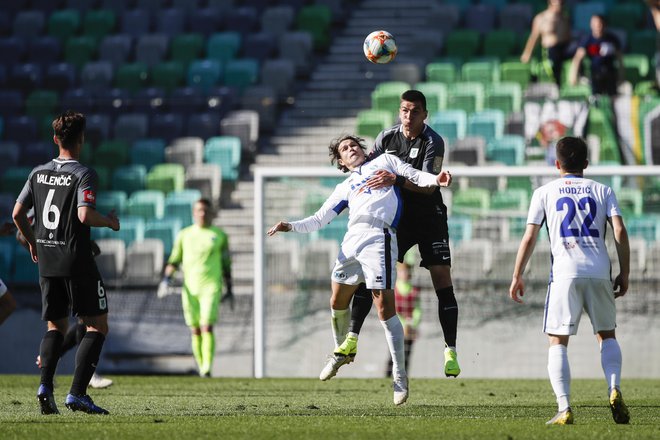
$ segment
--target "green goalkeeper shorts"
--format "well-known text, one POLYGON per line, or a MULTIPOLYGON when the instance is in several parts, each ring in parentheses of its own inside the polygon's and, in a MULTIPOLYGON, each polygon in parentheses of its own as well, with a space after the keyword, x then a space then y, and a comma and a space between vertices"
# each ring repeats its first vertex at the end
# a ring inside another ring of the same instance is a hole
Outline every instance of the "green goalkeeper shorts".
POLYGON ((188 327, 198 327, 208 325, 214 325, 217 321, 220 296, 220 289, 215 288, 211 289, 207 289, 200 292, 190 292, 188 288, 184 285, 182 291, 182 305, 185 322, 188 327))

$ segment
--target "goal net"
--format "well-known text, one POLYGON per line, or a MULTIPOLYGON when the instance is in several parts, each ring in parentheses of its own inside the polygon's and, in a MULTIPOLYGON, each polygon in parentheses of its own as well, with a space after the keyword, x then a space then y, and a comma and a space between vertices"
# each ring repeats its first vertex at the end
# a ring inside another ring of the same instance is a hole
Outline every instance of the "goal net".
MULTIPOLYGON (((538 186, 558 176, 555 167, 474 167, 452 166, 453 184, 441 190, 448 209, 453 282, 459 306, 458 352, 464 375, 474 377, 544 377, 546 361, 546 340, 540 328, 550 265, 549 241, 543 229, 525 275, 527 289, 524 305, 515 304, 507 296, 517 249, 524 230, 531 192, 538 186), (502 360, 503 353, 522 367, 512 372, 502 360)), ((279 220, 298 220, 314 213, 345 175, 331 167, 307 168, 275 168, 257 167, 255 171, 254 252, 254 371, 256 377, 317 377, 334 346, 330 323, 330 273, 346 229, 348 215, 343 213, 322 229, 311 234, 280 233, 268 238, 265 231, 279 220)), ((617 301, 619 327, 618 336, 626 350, 626 371, 642 376, 660 376, 660 358, 647 349, 660 334, 655 316, 660 312, 660 296, 657 292, 660 273, 660 172, 658 167, 593 166, 587 169, 586 176, 610 185, 615 189, 630 236, 631 250, 631 286, 629 295, 617 301)), ((444 341, 437 315, 437 301, 428 271, 416 266, 412 281, 422 288, 422 320, 410 360, 410 375, 418 377, 441 377, 444 341)), ((356 362, 342 368, 340 377, 382 377, 390 354, 376 312, 373 307, 361 332, 356 362)), ((598 377, 600 373, 598 349, 593 337, 589 319, 585 316, 572 348, 572 369, 575 376, 598 377)), ((608 232, 614 276, 618 273, 616 250, 608 232)))

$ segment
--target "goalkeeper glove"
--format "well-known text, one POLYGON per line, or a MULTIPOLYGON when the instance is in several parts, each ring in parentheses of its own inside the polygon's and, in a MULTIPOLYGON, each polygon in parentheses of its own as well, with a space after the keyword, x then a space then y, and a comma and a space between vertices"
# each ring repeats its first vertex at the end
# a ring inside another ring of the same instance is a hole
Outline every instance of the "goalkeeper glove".
POLYGON ((170 282, 171 278, 169 277, 164 277, 158 286, 157 295, 158 298, 162 298, 169 295, 170 293, 170 282))
POLYGON ((227 291, 222 297, 220 301, 222 303, 227 302, 228 300, 230 308, 233 312, 234 308, 234 296, 232 290, 227 290, 227 291))

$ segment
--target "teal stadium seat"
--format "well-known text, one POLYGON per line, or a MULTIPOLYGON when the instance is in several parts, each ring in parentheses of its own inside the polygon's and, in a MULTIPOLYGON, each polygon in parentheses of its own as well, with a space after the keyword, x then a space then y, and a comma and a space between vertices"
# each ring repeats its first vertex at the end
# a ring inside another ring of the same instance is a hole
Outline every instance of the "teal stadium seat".
POLYGON ((123 215, 126 208, 128 197, 126 192, 118 190, 113 190, 109 191, 101 191, 97 194, 96 203, 96 210, 103 214, 107 214, 114 210, 117 215, 123 215))
POLYGON ((493 138, 488 141, 486 153, 488 161, 499 162, 509 165, 523 165, 525 158, 525 149, 526 147, 524 137, 517 135, 504 135, 499 138, 493 138))
POLYGON ((74 36, 66 40, 64 48, 64 61, 73 65, 79 70, 96 55, 97 48, 97 44, 94 38, 85 36, 74 36))
POLYGON ((174 191, 168 194, 165 200, 165 217, 169 219, 178 219, 183 227, 189 226, 192 222, 192 209, 195 202, 201 198, 201 191, 190 189, 188 190, 174 191))
POLYGON ((497 191, 491 195, 491 211, 517 211, 525 213, 527 211, 529 204, 529 195, 527 191, 521 188, 511 188, 497 191))
POLYGON ((93 162, 95 166, 105 166, 113 169, 123 165, 127 165, 129 160, 129 153, 130 147, 128 142, 117 140, 110 140, 108 141, 104 141, 99 145, 94 154, 94 160, 93 162))
POLYGON ((629 33, 630 33, 642 27, 642 19, 646 11, 646 6, 640 2, 627 2, 623 3, 616 3, 609 8, 607 15, 608 27, 612 28, 621 29, 629 33))
POLYGON ((433 113, 430 118, 429 125, 449 143, 454 143, 457 139, 461 139, 466 136, 467 124, 467 113, 463 110, 458 109, 454 110, 449 109, 433 113))
POLYGON ((193 61, 188 69, 187 78, 187 85, 203 92, 207 92, 212 88, 220 84, 222 77, 222 67, 221 62, 211 59, 201 60, 193 61))
POLYGON ((112 176, 112 189, 126 192, 129 196, 133 193, 144 189, 145 185, 147 170, 144 165, 135 164, 133 165, 129 165, 121 166, 115 169, 112 176))
POLYGON ((65 41, 77 34, 80 24, 80 15, 77 10, 69 9, 54 11, 48 19, 47 27, 47 31, 49 35, 56 37, 62 41, 65 41))
MULTIPOLYGON (((56 110, 59 104, 58 94, 56 92, 49 90, 33 90, 27 97, 25 104, 25 112, 26 114, 35 118, 42 118, 48 116, 52 124, 52 119, 50 116, 56 113, 56 110)), ((49 132, 52 139, 52 125, 49 132)))
POLYGON ((178 218, 163 218, 161 219, 147 219, 144 235, 145 239, 152 238, 160 239, 163 242, 165 254, 170 255, 174 241, 178 232, 182 229, 182 221, 178 218))
POLYGON ((241 158, 241 143, 240 138, 233 136, 216 136, 207 140, 204 149, 204 162, 216 164, 220 166, 223 180, 235 181, 239 175, 239 169, 241 158))
POLYGON ((255 59, 245 58, 240 58, 242 59, 230 60, 226 63, 224 77, 224 81, 227 86, 235 87, 241 92, 250 85, 256 84, 259 80, 259 74, 260 68, 259 61, 255 59))
POLYGON ((143 139, 134 142, 130 152, 130 160, 132 165, 143 165, 148 171, 155 165, 165 162, 165 147, 166 149, 165 141, 161 139, 143 139))
POLYGON ((237 57, 242 43, 241 35, 237 32, 228 31, 213 34, 208 40, 206 50, 207 58, 216 60, 224 63, 237 57))
POLYGON ((656 49, 657 31, 653 29, 639 29, 632 32, 629 36, 628 46, 636 53, 641 53, 646 55, 649 59, 653 59, 656 49))
POLYGON ((660 241, 660 216, 644 214, 644 215, 637 217, 630 217, 625 219, 626 227, 630 236, 633 237, 638 237, 642 238, 649 243, 660 241))
POLYGON ((153 66, 151 73, 151 79, 153 87, 157 87, 169 92, 183 84, 185 73, 184 63, 180 61, 172 60, 159 63, 153 66))
POLYGON ((504 129, 505 119, 504 111, 492 109, 487 109, 480 112, 473 113, 468 116, 467 127, 467 135, 472 136, 483 136, 487 141, 493 139, 502 137, 504 129))
POLYGON ((119 231, 114 231, 109 228, 92 228, 92 237, 94 240, 107 239, 118 239, 123 241, 127 247, 135 241, 139 241, 144 239, 145 220, 141 217, 124 216, 120 219, 121 227, 119 231))
POLYGON ((99 41, 105 36, 113 33, 116 22, 116 17, 114 12, 109 10, 92 10, 87 11, 83 19, 83 35, 92 37, 99 41))
POLYGON ((471 217, 463 215, 451 215, 448 219, 448 225, 449 235, 451 239, 451 242, 455 245, 463 241, 468 241, 472 239, 472 221, 471 217))
POLYGON ((13 167, 5 170, 0 183, 2 192, 12 194, 13 197, 17 197, 24 186, 32 169, 31 167, 13 167))
POLYGON ((126 207, 126 214, 130 216, 141 217, 146 220, 154 218, 160 218, 164 217, 165 199, 163 192, 156 190, 140 190, 132 193, 128 199, 126 207))
POLYGON ((11 284, 16 285, 38 285, 39 281, 39 274, 38 265, 33 262, 30 254, 26 249, 21 246, 15 246, 14 249, 13 264, 13 268, 10 279, 11 284))

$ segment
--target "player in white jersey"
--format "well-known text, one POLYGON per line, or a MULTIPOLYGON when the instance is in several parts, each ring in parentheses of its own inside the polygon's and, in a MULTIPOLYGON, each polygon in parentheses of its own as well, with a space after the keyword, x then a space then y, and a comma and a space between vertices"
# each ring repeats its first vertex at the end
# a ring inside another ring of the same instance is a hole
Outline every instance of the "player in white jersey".
MULTIPOLYGON (((394 403, 398 405, 406 402, 408 394, 408 382, 405 368, 404 339, 403 328, 396 314, 394 295, 397 251, 396 232, 402 206, 398 187, 392 186, 375 190, 367 188, 366 183, 378 170, 385 169, 405 177, 421 187, 446 186, 450 179, 449 174, 445 172, 435 175, 417 170, 393 155, 381 155, 369 162, 366 157, 364 141, 358 137, 347 135, 333 141, 329 147, 332 164, 337 163, 339 169, 351 174, 346 180, 339 184, 319 210, 311 216, 301 220, 292 222, 280 221, 268 230, 269 237, 280 231, 312 232, 326 225, 344 209, 349 207, 349 223, 332 274, 331 311, 347 311, 352 297, 358 285, 363 282, 371 289, 381 322, 384 328, 393 363, 394 403)), ((327 380, 334 376, 339 368, 352 360, 352 356, 335 352, 320 375, 320 380, 327 380)), ((333 320, 333 333, 336 348, 345 340, 349 320, 344 319, 342 325, 333 320)))
POLYGON ((521 303, 526 289, 522 276, 533 251, 541 226, 545 223, 551 243, 552 265, 546 301, 543 327, 549 338, 548 372, 558 405, 558 412, 547 424, 572 424, 573 414, 570 405, 570 373, 567 350, 570 335, 576 334, 583 309, 588 314, 600 345, 601 363, 609 389, 609 401, 614 420, 618 424, 629 423, 629 412, 621 396, 620 383, 622 358, 620 348, 615 336, 616 319, 615 298, 626 294, 629 282, 629 246, 628 235, 613 190, 607 186, 583 177, 583 171, 588 165, 586 143, 580 138, 566 137, 559 140, 556 146, 556 166, 560 172, 561 177, 537 189, 532 196, 525 233, 518 251, 509 293, 514 301, 521 303), (619 272, 613 283, 610 276, 611 266, 605 243, 606 223, 610 223, 619 260, 619 272))

